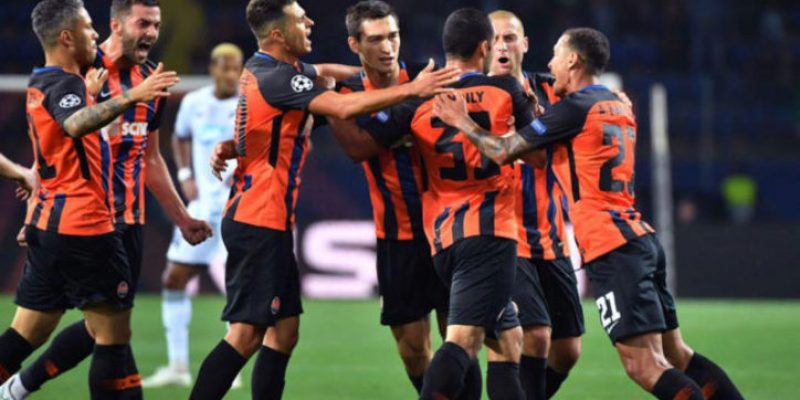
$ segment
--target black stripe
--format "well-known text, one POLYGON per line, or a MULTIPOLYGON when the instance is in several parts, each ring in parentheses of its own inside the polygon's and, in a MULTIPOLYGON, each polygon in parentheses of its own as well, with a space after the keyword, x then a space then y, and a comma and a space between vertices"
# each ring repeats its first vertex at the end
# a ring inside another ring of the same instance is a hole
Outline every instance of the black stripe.
POLYGON ((58 230, 61 218, 66 201, 66 194, 57 194, 54 199, 54 203, 48 220, 47 231, 58 232, 58 230))
POLYGON ((480 235, 495 236, 495 212, 494 210, 496 198, 499 192, 495 191, 485 193, 485 197, 479 209, 479 219, 480 235))
POLYGON ((374 178, 384 204, 384 218, 383 218, 385 238, 388 239, 398 239, 398 229, 399 229, 394 205, 392 201, 391 195, 384 179, 382 173, 379 163, 378 157, 374 157, 368 160, 368 164, 371 172, 374 178))
POLYGON ((239 102, 237 108, 237 112, 239 113, 238 122, 238 136, 236 144, 236 151, 239 156, 246 156, 246 143, 247 107, 247 99, 245 95, 240 95, 239 102))
POLYGON ((45 197, 42 193, 39 196, 39 201, 35 208, 33 213, 32 216, 30 225, 34 226, 38 225, 39 219, 40 219, 42 210, 44 206, 45 197))
POLYGON ((272 122, 272 127, 270 148, 269 155, 269 164, 275 168, 277 161, 279 153, 282 122, 283 114, 282 114, 275 117, 272 122))
POLYGON ((418 187, 410 151, 405 147, 398 147, 394 152, 395 163, 401 190, 405 202, 413 236, 424 235, 424 230, 422 226, 422 211, 421 198, 418 187))
POLYGON ((243 180, 243 182, 242 193, 247 192, 252 186, 252 175, 247 174, 249 175, 244 175, 243 180))
POLYGON ((234 219, 239 203, 240 199, 241 201, 241 196, 237 197, 228 209, 225 218, 228 218, 232 220, 234 219))
POLYGON ((566 143, 566 149, 567 147, 569 165, 572 190, 573 203, 580 200, 580 190, 574 154, 574 152, 571 141, 566 143))
POLYGON ((626 220, 624 220, 618 212, 614 210, 609 210, 609 214, 611 215, 613 223, 618 229, 622 235, 626 240, 630 240, 634 239, 638 237, 636 234, 628 224, 626 220))
POLYGON ((450 208, 445 208, 443 212, 435 218, 434 227, 434 246, 436 251, 438 252, 442 250, 441 235, 441 227, 443 223, 448 217, 450 212, 450 208))
POLYGON ((454 219, 452 229, 453 243, 464 238, 464 223, 465 215, 469 208, 469 203, 464 203, 455 211, 454 215, 454 219))
POLYGON ((82 177, 87 180, 90 180, 91 178, 90 170, 84 146, 83 147, 82 139, 76 138, 72 138, 74 147, 78 157, 82 177))
MULTIPOLYGON (((131 75, 131 70, 127 69, 123 69, 119 71, 119 77, 123 92, 132 89, 133 87, 131 75)), ((135 122, 136 118, 136 106, 132 106, 127 109, 123 114, 123 120, 127 122, 135 122)))
POLYGON ((238 192, 238 184, 239 180, 237 175, 233 175, 232 185, 230 190, 228 199, 230 199, 234 197, 238 192))

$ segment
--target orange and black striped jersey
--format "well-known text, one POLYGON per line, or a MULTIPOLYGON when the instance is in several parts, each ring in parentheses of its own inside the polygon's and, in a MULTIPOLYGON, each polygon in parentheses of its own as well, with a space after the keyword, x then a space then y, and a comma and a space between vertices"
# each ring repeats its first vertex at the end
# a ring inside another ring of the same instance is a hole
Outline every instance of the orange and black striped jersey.
MULTIPOLYGON (((428 178, 428 188, 423 194, 423 225, 434 254, 464 238, 481 235, 494 236, 517 240, 518 228, 515 212, 514 170, 512 166, 500 166, 482 155, 463 133, 446 125, 432 114, 433 101, 416 100, 404 103, 379 113, 364 126, 380 144, 389 147, 411 132, 421 152, 428 178)), ((506 133, 509 129, 508 121, 513 117, 517 127, 527 126, 533 118, 531 105, 521 85, 512 77, 490 77, 477 73, 467 73, 453 87, 465 95, 471 116, 483 127, 498 135, 506 133)))
POLYGON ((88 93, 82 77, 66 72, 60 67, 35 68, 28 84, 26 108, 30 137, 35 157, 34 167, 38 172, 41 184, 39 193, 28 210, 25 223, 39 229, 66 235, 95 236, 113 231, 111 214, 105 203, 105 193, 101 185, 100 138, 97 132, 90 133, 80 138, 71 138, 63 128, 64 122, 77 111, 93 104, 93 100, 88 93))
MULTIPOLYGON (((374 157, 362 163, 369 188, 377 239, 409 240, 425 237, 422 222, 422 211, 421 194, 424 189, 426 177, 421 164, 421 157, 418 147, 411 142, 407 142, 402 145, 383 149, 374 157)), ((345 93, 376 89, 364 72, 358 74, 341 82, 340 92, 345 93)), ((408 66, 400 61, 401 68, 398 84, 403 84, 413 79, 426 66, 415 64, 408 66)))
MULTIPOLYGON (((547 164, 544 169, 534 168, 520 161, 514 164, 515 172, 515 188, 517 192, 516 213, 519 223, 518 257, 551 260, 568 256, 569 254, 564 223, 565 208, 563 202, 563 190, 556 177, 552 165, 553 152, 557 150, 552 146, 547 147, 547 164)), ((554 78, 548 74, 524 72, 525 80, 523 86, 526 92, 533 91, 541 105, 547 110, 559 100, 553 90, 554 78)))
POLYGON ((575 227, 575 234, 584 262, 589 262, 623 245, 632 239, 654 231, 635 208, 634 181, 636 122, 632 109, 605 87, 598 85, 591 85, 564 97, 546 113, 518 133, 537 148, 557 143, 565 147, 565 156, 556 156, 552 162, 561 183, 572 188, 568 195, 570 216, 575 227))
MULTIPOLYGON (((138 103, 124 112, 114 121, 101 129, 102 147, 103 184, 108 197, 108 204, 114 216, 115 222, 119 224, 143 224, 145 220, 145 188, 146 166, 145 155, 149 133, 159 128, 161 117, 165 103, 164 99, 159 98, 147 103, 138 103)), ((108 72, 108 78, 97 97, 98 102, 104 102, 141 83, 157 66, 151 61, 126 69, 122 69, 115 65, 114 61, 99 48, 94 68, 105 68, 108 72)))
POLYGON ((225 212, 225 217, 241 223, 283 231, 292 229, 294 225, 294 213, 300 181, 300 175, 308 149, 308 135, 306 127, 310 114, 307 108, 309 103, 327 89, 315 84, 316 69, 311 65, 300 62, 296 66, 277 60, 264 52, 257 52, 247 62, 240 81, 240 98, 237 110, 235 137, 238 164, 234 174, 234 182, 225 212))

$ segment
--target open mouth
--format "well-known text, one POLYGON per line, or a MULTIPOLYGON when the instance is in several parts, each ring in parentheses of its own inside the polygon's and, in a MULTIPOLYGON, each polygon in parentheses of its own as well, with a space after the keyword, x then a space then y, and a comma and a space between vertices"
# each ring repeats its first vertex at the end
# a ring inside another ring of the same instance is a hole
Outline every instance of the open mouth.
POLYGON ((509 58, 505 56, 502 56, 498 58, 498 63, 502 65, 507 65, 510 61, 510 59, 509 58))
POLYGON ((145 51, 149 52, 153 46, 153 44, 151 43, 145 42, 141 42, 137 44, 137 50, 145 51))

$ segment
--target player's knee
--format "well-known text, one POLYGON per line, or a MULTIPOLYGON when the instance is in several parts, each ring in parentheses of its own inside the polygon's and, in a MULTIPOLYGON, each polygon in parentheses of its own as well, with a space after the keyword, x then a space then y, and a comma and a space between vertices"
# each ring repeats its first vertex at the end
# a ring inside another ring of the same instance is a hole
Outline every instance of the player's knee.
POLYGON ((560 339, 552 342, 548 357, 548 364, 557 371, 565 373, 572 369, 577 362, 582 352, 582 345, 580 337, 570 338, 560 339))
POLYGON ((403 359, 407 359, 428 358, 432 351, 430 342, 427 338, 415 335, 405 335, 397 339, 399 353, 403 359))
POLYGON ((546 358, 550 347, 550 329, 546 326, 537 326, 535 327, 527 327, 524 329, 523 342, 523 353, 529 356, 541 358, 546 358))
POLYGON ((178 267, 174 264, 170 263, 167 268, 164 272, 162 276, 162 284, 165 290, 184 290, 188 281, 190 277, 183 271, 182 273, 183 269, 178 267))
POLYGON ((686 345, 683 341, 674 346, 665 347, 665 355, 670 364, 682 370, 685 370, 694 354, 693 350, 686 345))
POLYGON ((226 341, 239 352, 239 353, 248 358, 259 349, 264 338, 265 328, 258 327, 253 325, 241 323, 235 323, 237 324, 232 324, 226 337, 226 341))
POLYGON ((655 354, 647 357, 641 357, 629 356, 622 354, 622 362, 627 375, 634 381, 644 388, 650 388, 665 370, 671 367, 663 357, 659 357, 655 354))

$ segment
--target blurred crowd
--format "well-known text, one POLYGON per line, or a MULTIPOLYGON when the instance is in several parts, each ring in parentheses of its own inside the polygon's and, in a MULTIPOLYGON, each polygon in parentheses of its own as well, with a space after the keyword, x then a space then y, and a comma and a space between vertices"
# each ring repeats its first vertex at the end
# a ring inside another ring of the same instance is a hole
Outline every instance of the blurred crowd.
MULTIPOLYGON (((626 90, 636 103, 640 126, 640 158, 649 158, 649 89, 654 82, 664 83, 668 89, 670 134, 673 149, 674 181, 678 202, 697 212, 685 213, 693 218, 724 218, 730 192, 729 176, 745 176, 754 181, 752 216, 800 219, 796 204, 800 197, 800 185, 790 183, 800 180, 800 2, 789 0, 746 1, 742 0, 535 0, 458 0, 442 1, 390 0, 399 14, 403 38, 403 58, 418 61, 433 57, 441 61, 440 33, 445 16, 456 8, 468 6, 489 10, 503 8, 517 13, 525 24, 532 48, 525 61, 528 70, 545 70, 555 41, 564 28, 582 25, 592 26, 608 34, 612 45, 611 69, 622 76, 626 90)), ((163 26, 155 56, 182 73, 205 74, 208 50, 221 40, 237 43, 248 53, 255 50, 255 43, 244 19, 245 0, 162 0, 163 26)), ((42 63, 42 53, 30 28, 30 11, 36 2, 27 0, 4 1, 0 22, 0 74, 27 74, 32 66, 42 63)), ((315 52, 305 60, 357 63, 345 44, 344 14, 347 2, 324 0, 305 0, 300 2, 316 23, 313 36, 315 52)), ((84 0, 102 37, 108 33, 108 0, 84 0)), ((639 163, 638 188, 649 186, 647 163, 639 163)))

